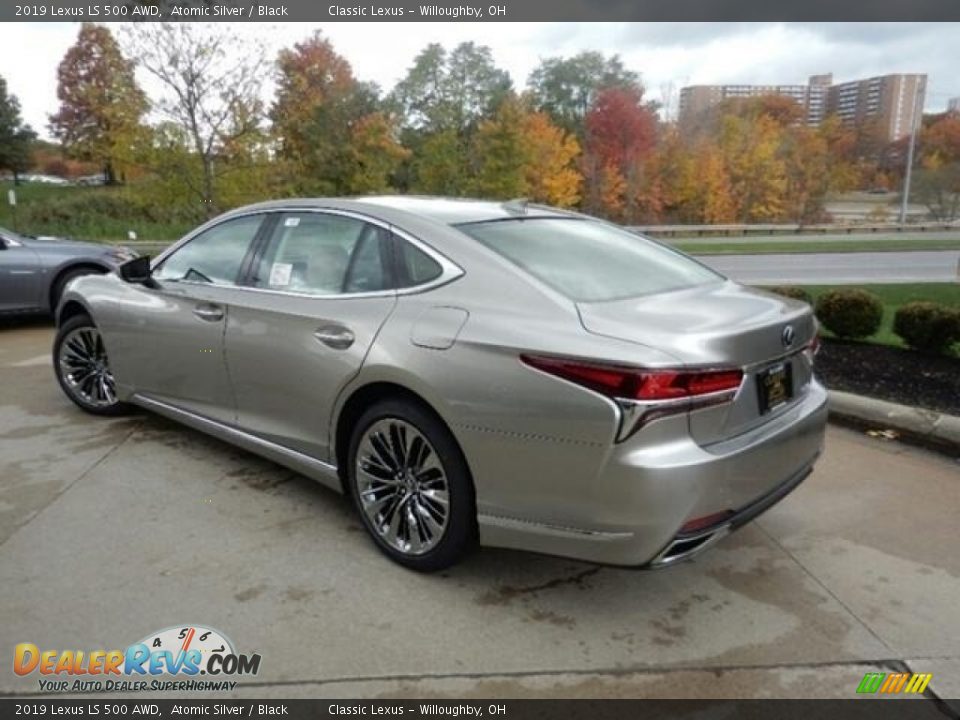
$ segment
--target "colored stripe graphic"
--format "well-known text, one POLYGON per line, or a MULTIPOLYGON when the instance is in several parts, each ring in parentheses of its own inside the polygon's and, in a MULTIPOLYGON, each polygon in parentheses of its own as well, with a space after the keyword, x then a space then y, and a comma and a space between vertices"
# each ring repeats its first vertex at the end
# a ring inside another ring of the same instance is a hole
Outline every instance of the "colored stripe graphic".
POLYGON ((875 693, 888 694, 906 693, 913 694, 923 694, 933 677, 931 673, 919 674, 914 674, 906 672, 889 673, 872 672, 874 673, 866 673, 855 691, 860 694, 871 694, 875 693))

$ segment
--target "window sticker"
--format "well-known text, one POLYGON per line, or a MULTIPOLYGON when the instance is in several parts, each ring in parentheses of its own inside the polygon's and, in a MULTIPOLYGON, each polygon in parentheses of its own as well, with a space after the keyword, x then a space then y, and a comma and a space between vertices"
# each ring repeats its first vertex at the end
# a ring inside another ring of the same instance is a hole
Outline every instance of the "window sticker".
POLYGON ((295 227, 299 225, 300 221, 300 217, 289 217, 284 220, 284 227, 295 227))
POLYGON ((290 284, 292 270, 293 266, 289 263, 274 263, 272 266, 268 283, 272 286, 279 286, 284 287, 290 284))

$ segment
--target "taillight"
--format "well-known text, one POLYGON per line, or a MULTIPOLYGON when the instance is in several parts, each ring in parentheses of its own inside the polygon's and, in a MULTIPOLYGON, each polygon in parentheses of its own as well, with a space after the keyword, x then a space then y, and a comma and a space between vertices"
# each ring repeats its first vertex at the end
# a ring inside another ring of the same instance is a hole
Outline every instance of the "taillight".
POLYGON ((815 333, 811 340, 807 344, 804 348, 803 351, 809 362, 812 364, 821 347, 821 341, 818 333, 815 333))
POLYGON ((620 408, 620 425, 616 434, 617 441, 623 441, 646 424, 658 418, 732 400, 743 379, 743 371, 738 369, 706 370, 650 369, 592 363, 549 357, 521 355, 521 360, 529 366, 595 391, 615 400, 620 408))
POLYGON ((743 372, 738 369, 709 370, 649 369, 590 363, 548 357, 521 355, 522 361, 532 367, 591 389, 614 399, 645 401, 657 401, 678 400, 736 390, 742 382, 743 372))

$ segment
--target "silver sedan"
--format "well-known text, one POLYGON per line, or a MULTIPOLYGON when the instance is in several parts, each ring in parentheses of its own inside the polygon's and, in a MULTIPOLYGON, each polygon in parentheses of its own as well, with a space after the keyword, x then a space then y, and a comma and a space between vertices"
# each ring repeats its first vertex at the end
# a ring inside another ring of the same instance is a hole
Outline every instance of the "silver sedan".
POLYGON ((611 564, 661 566, 692 556, 780 500, 805 478, 822 448, 827 394, 811 372, 817 346, 816 323, 808 305, 735 284, 679 252, 596 219, 541 206, 433 198, 373 197, 354 200, 290 200, 244 207, 208 222, 153 260, 132 259, 115 274, 77 278, 66 288, 58 312, 58 332, 53 351, 57 379, 68 397, 88 412, 112 416, 139 405, 284 464, 350 496, 376 547, 398 563, 423 571, 449 566, 478 544, 517 548, 611 564))

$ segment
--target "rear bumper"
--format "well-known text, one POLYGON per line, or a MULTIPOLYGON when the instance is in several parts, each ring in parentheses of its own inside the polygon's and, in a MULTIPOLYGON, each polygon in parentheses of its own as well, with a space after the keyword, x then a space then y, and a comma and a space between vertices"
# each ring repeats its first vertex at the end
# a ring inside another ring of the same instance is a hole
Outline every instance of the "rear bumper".
POLYGON ((809 384, 801 400, 767 424, 737 437, 703 448, 679 428, 686 418, 665 419, 653 424, 627 442, 613 446, 596 477, 582 487, 582 516, 533 521, 486 515, 479 516, 482 543, 518 548, 609 564, 631 566, 664 566, 695 555, 774 505, 804 480, 822 448, 827 416, 827 392, 814 380, 809 384), (718 512, 731 512, 724 522, 689 535, 679 535, 679 530, 689 519, 718 512))
POLYGON ((673 539, 647 566, 654 568, 664 567, 693 557, 714 544, 728 534, 749 522, 779 502, 797 487, 812 471, 813 461, 797 472, 785 482, 766 495, 756 500, 746 507, 736 512, 722 522, 691 533, 680 532, 673 539))

